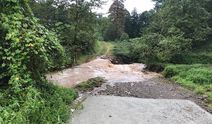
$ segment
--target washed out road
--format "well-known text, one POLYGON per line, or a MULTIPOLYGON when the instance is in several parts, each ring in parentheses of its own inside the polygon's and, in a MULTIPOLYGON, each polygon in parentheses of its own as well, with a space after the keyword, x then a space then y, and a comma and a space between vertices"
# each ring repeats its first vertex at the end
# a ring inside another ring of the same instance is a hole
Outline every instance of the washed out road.
POLYGON ((149 72, 144 71, 145 65, 136 63, 134 64, 113 64, 107 59, 98 58, 87 63, 68 69, 62 71, 49 74, 47 78, 54 83, 66 87, 72 87, 78 84, 91 78, 98 77, 102 77, 106 79, 107 83, 103 84, 100 88, 97 88, 92 91, 90 96, 83 102, 83 109, 75 111, 72 118, 70 120, 70 124, 171 124, 169 123, 178 124, 212 124, 212 115, 208 112, 212 112, 209 108, 206 108, 202 102, 202 98, 193 94, 191 91, 185 89, 180 86, 173 83, 163 78, 160 74, 149 72))

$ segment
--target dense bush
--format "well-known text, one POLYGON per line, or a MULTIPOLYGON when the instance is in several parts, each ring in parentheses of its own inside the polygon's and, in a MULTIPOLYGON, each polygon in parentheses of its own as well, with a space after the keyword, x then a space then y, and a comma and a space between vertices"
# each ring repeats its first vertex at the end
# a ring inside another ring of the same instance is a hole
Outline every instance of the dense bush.
POLYGON ((66 88, 59 87, 49 83, 44 83, 46 82, 36 85, 36 87, 40 93, 40 98, 43 100, 41 106, 34 112, 29 114, 29 117, 30 123, 34 124, 38 124, 57 123, 65 123, 70 117, 70 104, 76 99, 77 95, 77 94, 74 90, 66 88))
POLYGON ((212 64, 212 43, 208 42, 206 42, 206 43, 202 45, 198 48, 194 49, 190 52, 181 56, 181 62, 179 63, 186 64, 212 64))
POLYGON ((117 59, 122 62, 125 63, 130 63, 132 61, 129 54, 130 54, 129 48, 130 48, 131 43, 129 42, 123 41, 125 42, 120 42, 116 43, 114 49, 113 50, 113 54, 116 58, 117 59))
MULTIPOLYGON (((207 39, 207 36, 210 31, 210 27, 209 27, 207 22, 209 18, 209 15, 204 6, 204 2, 201 2, 197 0, 176 1, 174 0, 166 0, 158 4, 160 8, 156 8, 156 13, 153 14, 149 24, 145 31, 142 37, 136 42, 130 43, 128 53, 124 55, 136 62, 143 62, 147 64, 147 65, 151 64, 160 63, 183 63, 182 60, 188 61, 183 57, 188 53, 194 48, 197 48, 201 44, 207 39)), ((210 61, 209 57, 206 61, 210 61)), ((206 59, 206 56, 201 57, 206 59)), ((117 49, 121 49, 121 47, 117 49)), ((156 1, 159 2, 161 1, 156 1)), ((122 50, 125 51, 127 50, 122 50)))
POLYGON ((77 93, 73 90, 60 87, 54 85, 46 82, 42 82, 28 88, 25 90, 28 90, 28 93, 23 96, 28 98, 25 99, 19 95, 16 95, 16 97, 21 98, 19 99, 15 98, 14 99, 15 95, 10 93, 12 92, 7 89, 0 89, 1 94, 0 97, 0 106, 1 104, 0 111, 1 111, 0 116, 0 123, 9 123, 24 124, 22 123, 39 124, 56 123, 60 124, 64 123, 69 119, 70 115, 70 105, 73 100, 77 97, 77 93), (23 102, 23 104, 19 103, 23 102))
POLYGON ((145 36, 141 38, 137 38, 125 40, 120 42, 116 43, 114 50, 114 55, 118 58, 123 60, 123 62, 128 63, 133 62, 137 62, 150 63, 156 60, 158 58, 154 55, 156 55, 156 51, 154 51, 158 46, 157 44, 160 42, 161 36, 160 36, 156 34, 151 34, 153 35, 145 35, 145 36))
POLYGON ((0 113, 0 123, 14 123, 18 124, 29 123, 60 123, 65 122, 67 118, 68 106, 68 101, 75 99, 75 93, 66 89, 64 92, 61 88, 57 88, 54 86, 47 86, 45 78, 45 74, 50 67, 63 65, 64 50, 59 43, 54 33, 50 32, 46 28, 39 24, 37 19, 33 15, 29 6, 27 0, 23 1, 15 0, 0 0, 0 65, 0 113), (71 93, 68 95, 62 92, 71 93), (57 101, 57 107, 55 107, 57 101))

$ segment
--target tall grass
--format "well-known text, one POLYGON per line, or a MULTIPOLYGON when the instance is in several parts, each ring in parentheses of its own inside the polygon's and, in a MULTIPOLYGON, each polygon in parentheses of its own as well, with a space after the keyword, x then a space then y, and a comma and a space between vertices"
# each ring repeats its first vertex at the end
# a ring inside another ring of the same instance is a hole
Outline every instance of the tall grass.
POLYGON ((209 107, 212 107, 212 65, 199 64, 187 65, 181 65, 177 64, 179 65, 168 65, 163 72, 164 76, 168 78, 170 78, 183 86, 184 86, 194 91, 198 94, 199 94, 203 95, 207 97, 206 103, 207 103, 209 107))

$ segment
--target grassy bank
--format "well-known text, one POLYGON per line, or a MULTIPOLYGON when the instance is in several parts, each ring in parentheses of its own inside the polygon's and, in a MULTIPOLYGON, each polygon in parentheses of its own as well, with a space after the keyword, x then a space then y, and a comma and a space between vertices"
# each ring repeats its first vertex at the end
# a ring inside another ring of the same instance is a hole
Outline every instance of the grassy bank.
POLYGON ((33 114, 35 115, 33 121, 35 123, 43 124, 54 123, 65 123, 69 120, 71 112, 70 113, 71 107, 70 109, 71 104, 77 97, 78 96, 76 91, 72 89, 62 87, 54 85, 50 83, 42 83, 37 86, 37 89, 40 91, 41 97, 44 101, 44 105, 37 110, 37 113, 33 114))
POLYGON ((164 76, 171 79, 185 87, 190 89, 194 91, 196 93, 204 96, 205 98, 205 102, 211 109, 212 107, 212 43, 208 43, 202 46, 197 49, 195 49, 190 53, 186 55, 186 56, 182 58, 184 64, 168 64, 163 72, 164 76))

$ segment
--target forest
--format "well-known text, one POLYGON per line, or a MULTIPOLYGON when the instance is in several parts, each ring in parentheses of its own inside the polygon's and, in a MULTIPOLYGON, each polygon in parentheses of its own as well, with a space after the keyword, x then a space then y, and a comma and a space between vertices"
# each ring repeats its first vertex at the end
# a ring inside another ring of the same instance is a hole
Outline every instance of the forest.
POLYGON ((146 66, 146 70, 163 74, 165 77, 196 93, 207 97, 203 102, 210 108, 212 108, 212 27, 212 0, 153 0, 156 6, 151 10, 140 13, 135 9, 131 12, 126 9, 124 5, 125 0, 114 0, 108 11, 108 16, 97 13, 93 10, 102 6, 106 2, 103 0, 0 0, 0 101, 0 124, 59 124, 66 123, 70 115, 70 104, 78 97, 78 93, 72 88, 66 88, 54 85, 46 79, 46 74, 50 72, 72 67, 90 60, 95 57, 105 53, 102 49, 113 46, 111 49, 111 56, 121 63, 127 64, 132 63, 144 63, 146 66))

